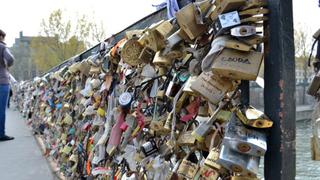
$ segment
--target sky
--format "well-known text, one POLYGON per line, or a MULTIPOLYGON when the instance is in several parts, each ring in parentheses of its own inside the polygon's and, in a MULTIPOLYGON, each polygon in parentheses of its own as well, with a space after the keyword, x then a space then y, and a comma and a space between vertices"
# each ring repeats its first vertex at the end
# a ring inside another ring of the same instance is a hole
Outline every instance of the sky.
MULTIPOLYGON (((40 24, 42 19, 47 19, 50 13, 54 10, 59 9, 63 10, 67 18, 74 19, 77 14, 84 14, 94 19, 98 24, 102 21, 105 26, 105 30, 108 36, 114 34, 147 15, 155 11, 155 8, 151 5, 161 3, 163 0, 94 0, 89 1, 87 0, 12 0, 1 0, 0 21, 0 29, 3 29, 7 33, 6 42, 10 47, 13 43, 15 38, 19 37, 19 32, 22 31, 25 36, 37 36, 40 31, 40 24)), ((320 26, 320 9, 318 6, 318 0, 293 0, 293 6, 294 22, 295 26, 306 30, 308 33, 313 34, 320 26)))

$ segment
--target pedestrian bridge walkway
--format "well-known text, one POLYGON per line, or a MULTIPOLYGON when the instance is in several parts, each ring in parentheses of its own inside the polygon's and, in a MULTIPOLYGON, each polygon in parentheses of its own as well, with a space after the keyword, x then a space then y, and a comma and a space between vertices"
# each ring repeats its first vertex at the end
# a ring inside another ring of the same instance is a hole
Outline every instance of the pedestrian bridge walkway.
POLYGON ((40 149, 35 139, 30 130, 26 125, 24 120, 18 111, 15 111, 9 108, 7 111, 6 130, 7 134, 16 138, 12 141, 0 142, 0 179, 3 180, 52 180, 56 179, 52 173, 46 160, 42 154, 40 149))

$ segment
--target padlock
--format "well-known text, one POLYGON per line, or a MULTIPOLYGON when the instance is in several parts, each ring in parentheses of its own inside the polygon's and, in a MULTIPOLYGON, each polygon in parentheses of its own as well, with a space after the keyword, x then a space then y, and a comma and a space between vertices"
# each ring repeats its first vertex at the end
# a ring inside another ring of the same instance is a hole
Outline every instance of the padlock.
POLYGON ((168 21, 161 21, 159 22, 154 24, 148 27, 138 41, 139 41, 140 44, 146 47, 147 47, 155 52, 159 51, 165 47, 165 39, 169 33, 172 29, 173 28, 172 24, 168 21))
POLYGON ((252 8, 256 8, 263 7, 267 6, 267 0, 250 0, 246 1, 245 7, 244 5, 241 9, 244 10, 252 8))
POLYGON ((126 39, 130 39, 140 37, 142 35, 143 31, 144 30, 135 29, 133 30, 129 30, 125 31, 125 35, 126 39))
POLYGON ((193 130, 188 130, 190 131, 185 131, 181 132, 177 140, 177 145, 182 146, 191 146, 195 145, 196 141, 196 139, 191 135, 192 131, 193 130))
POLYGON ((124 109, 129 109, 133 100, 132 96, 129 92, 126 92, 122 93, 119 97, 119 102, 120 106, 124 109))
MULTIPOLYGON (((177 171, 178 175, 182 176, 183 178, 190 179, 190 180, 194 178, 197 173, 199 169, 199 165, 198 162, 193 161, 190 159, 191 155, 195 156, 194 152, 191 152, 183 159, 177 171)), ((195 157, 192 158, 195 159, 195 157)))
POLYGON ((244 37, 246 38, 241 38, 241 42, 242 41, 247 44, 252 46, 253 45, 257 45, 263 43, 265 38, 263 36, 259 35, 252 35, 254 36, 244 37))
POLYGON ((240 109, 236 109, 235 111, 238 118, 246 125, 256 128, 268 128, 272 127, 273 123, 264 113, 256 109, 251 106, 240 109))
POLYGON ((221 34, 226 31, 233 27, 241 24, 240 17, 238 13, 238 11, 233 11, 231 12, 230 12, 218 15, 218 17, 217 21, 214 22, 213 27, 214 32, 217 36, 217 34, 221 34))
POLYGON ((247 18, 241 19, 241 23, 257 23, 261 21, 267 21, 268 19, 268 17, 264 16, 251 16, 253 17, 249 17, 247 18))
POLYGON ((236 26, 238 27, 231 28, 231 35, 237 37, 245 37, 252 36, 256 34, 256 27, 254 26, 246 25, 242 25, 240 26, 236 26))
POLYGON ((203 0, 205 1, 200 1, 192 3, 194 4, 195 14, 196 23, 199 24, 203 24, 207 23, 206 13, 209 11, 212 5, 210 0, 203 0))
POLYGON ((187 93, 188 95, 197 96, 197 95, 191 88, 192 84, 196 82, 197 80, 197 76, 190 76, 185 84, 184 89, 183 87, 183 92, 187 93))
POLYGON ((232 90, 233 88, 232 82, 229 80, 218 77, 220 76, 215 75, 211 72, 202 72, 198 78, 192 83, 190 88, 201 95, 210 102, 214 104, 218 104, 220 102, 227 92, 232 90))
POLYGON ((139 43, 137 38, 134 38, 127 40, 124 44, 121 50, 121 57, 124 61, 126 63, 132 66, 137 66, 135 65, 141 64, 142 61, 139 58, 140 55, 143 49, 143 46, 139 43))
POLYGON ((155 141, 153 140, 149 140, 151 141, 148 141, 141 146, 141 151, 143 152, 146 157, 156 153, 157 151, 158 153, 158 148, 155 141))
POLYGON ((229 170, 237 174, 244 175, 242 176, 256 177, 257 173, 258 173, 260 157, 252 156, 240 153, 234 151, 230 148, 223 145, 222 144, 221 150, 218 161, 219 165, 220 164, 229 170))
POLYGON ((216 162, 218 161, 220 152, 219 149, 215 148, 212 148, 209 153, 207 157, 204 162, 205 165, 209 167, 217 170, 221 170, 222 168, 222 166, 218 163, 216 162))
POLYGON ((266 135, 265 132, 263 132, 253 129, 249 129, 245 127, 237 117, 235 113, 234 114, 233 112, 230 120, 226 128, 226 132, 223 141, 223 145, 240 153, 247 154, 253 156, 263 156, 265 153, 267 149, 266 135))
POLYGON ((148 48, 149 47, 144 47, 141 52, 138 58, 141 62, 148 63, 153 61, 153 57, 155 56, 155 52, 148 48))
POLYGON ((216 21, 219 15, 225 12, 229 12, 238 9, 246 4, 246 0, 224 0, 220 3, 219 3, 210 15, 210 17, 212 21, 216 21))
POLYGON ((199 169, 201 179, 206 180, 218 180, 219 176, 219 172, 217 170, 210 167, 206 165, 202 165, 200 168, 200 171, 199 169))
MULTIPOLYGON (((180 27, 188 36, 191 40, 193 40, 197 37, 202 34, 206 31, 206 26, 201 24, 197 24, 195 16, 196 11, 195 10, 195 5, 191 3, 190 4, 184 7, 179 11, 176 14, 176 18, 178 23, 180 27)), ((200 9, 204 11, 209 8, 210 4, 211 3, 205 3, 200 9)))
POLYGON ((269 10, 265 8, 253 8, 251 9, 247 9, 239 12, 239 15, 242 16, 252 16, 261 14, 265 15, 263 14, 268 14, 269 12, 269 10))
POLYGON ((263 57, 263 54, 259 52, 252 51, 248 52, 243 52, 235 50, 229 49, 224 49, 214 61, 212 65, 212 72, 221 76, 229 78, 236 80, 256 80, 256 79, 258 75, 263 57))
POLYGON ((156 53, 153 60, 153 64, 160 67, 169 67, 172 63, 173 61, 174 60, 166 56, 163 56, 162 51, 160 51, 156 52, 156 53))

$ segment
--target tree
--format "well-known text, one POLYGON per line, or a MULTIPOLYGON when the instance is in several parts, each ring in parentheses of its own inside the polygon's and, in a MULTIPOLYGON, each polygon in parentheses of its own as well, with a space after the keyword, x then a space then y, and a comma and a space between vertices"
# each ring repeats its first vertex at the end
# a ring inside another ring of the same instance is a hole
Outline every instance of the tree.
POLYGON ((311 45, 309 40, 311 40, 310 34, 305 25, 303 29, 302 27, 304 26, 299 25, 297 26, 299 27, 294 30, 295 49, 296 67, 297 70, 302 70, 303 74, 303 82, 299 84, 301 84, 303 89, 302 96, 302 104, 306 104, 306 89, 308 85, 308 78, 310 75, 312 71, 308 68, 308 58, 311 45))
POLYGON ((92 45, 92 41, 93 37, 100 36, 100 37, 105 34, 103 28, 98 29, 96 23, 89 21, 89 18, 85 15, 80 16, 77 20, 75 25, 69 20, 65 19, 62 11, 59 9, 51 13, 48 19, 42 19, 40 36, 33 38, 31 44, 32 54, 32 58, 34 63, 39 70, 45 71, 77 54, 79 54, 92 45))

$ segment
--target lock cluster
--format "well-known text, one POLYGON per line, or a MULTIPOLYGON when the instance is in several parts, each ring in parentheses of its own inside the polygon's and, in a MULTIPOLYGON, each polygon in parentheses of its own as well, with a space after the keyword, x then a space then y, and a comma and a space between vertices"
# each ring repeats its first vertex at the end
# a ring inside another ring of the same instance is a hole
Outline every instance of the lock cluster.
POLYGON ((209 180, 224 179, 240 180, 257 179, 260 158, 267 152, 267 130, 274 124, 264 113, 248 104, 242 103, 239 85, 244 81, 256 81, 263 59, 263 29, 267 22, 267 0, 204 0, 187 5, 177 12, 174 19, 162 20, 143 29, 128 30, 120 41, 110 40, 102 43, 100 51, 82 61, 72 60, 57 71, 48 73, 42 77, 19 84, 19 107, 36 134, 43 140, 46 150, 45 155, 57 164, 61 175, 68 179, 80 179, 84 178, 99 179, 201 179, 209 180))

